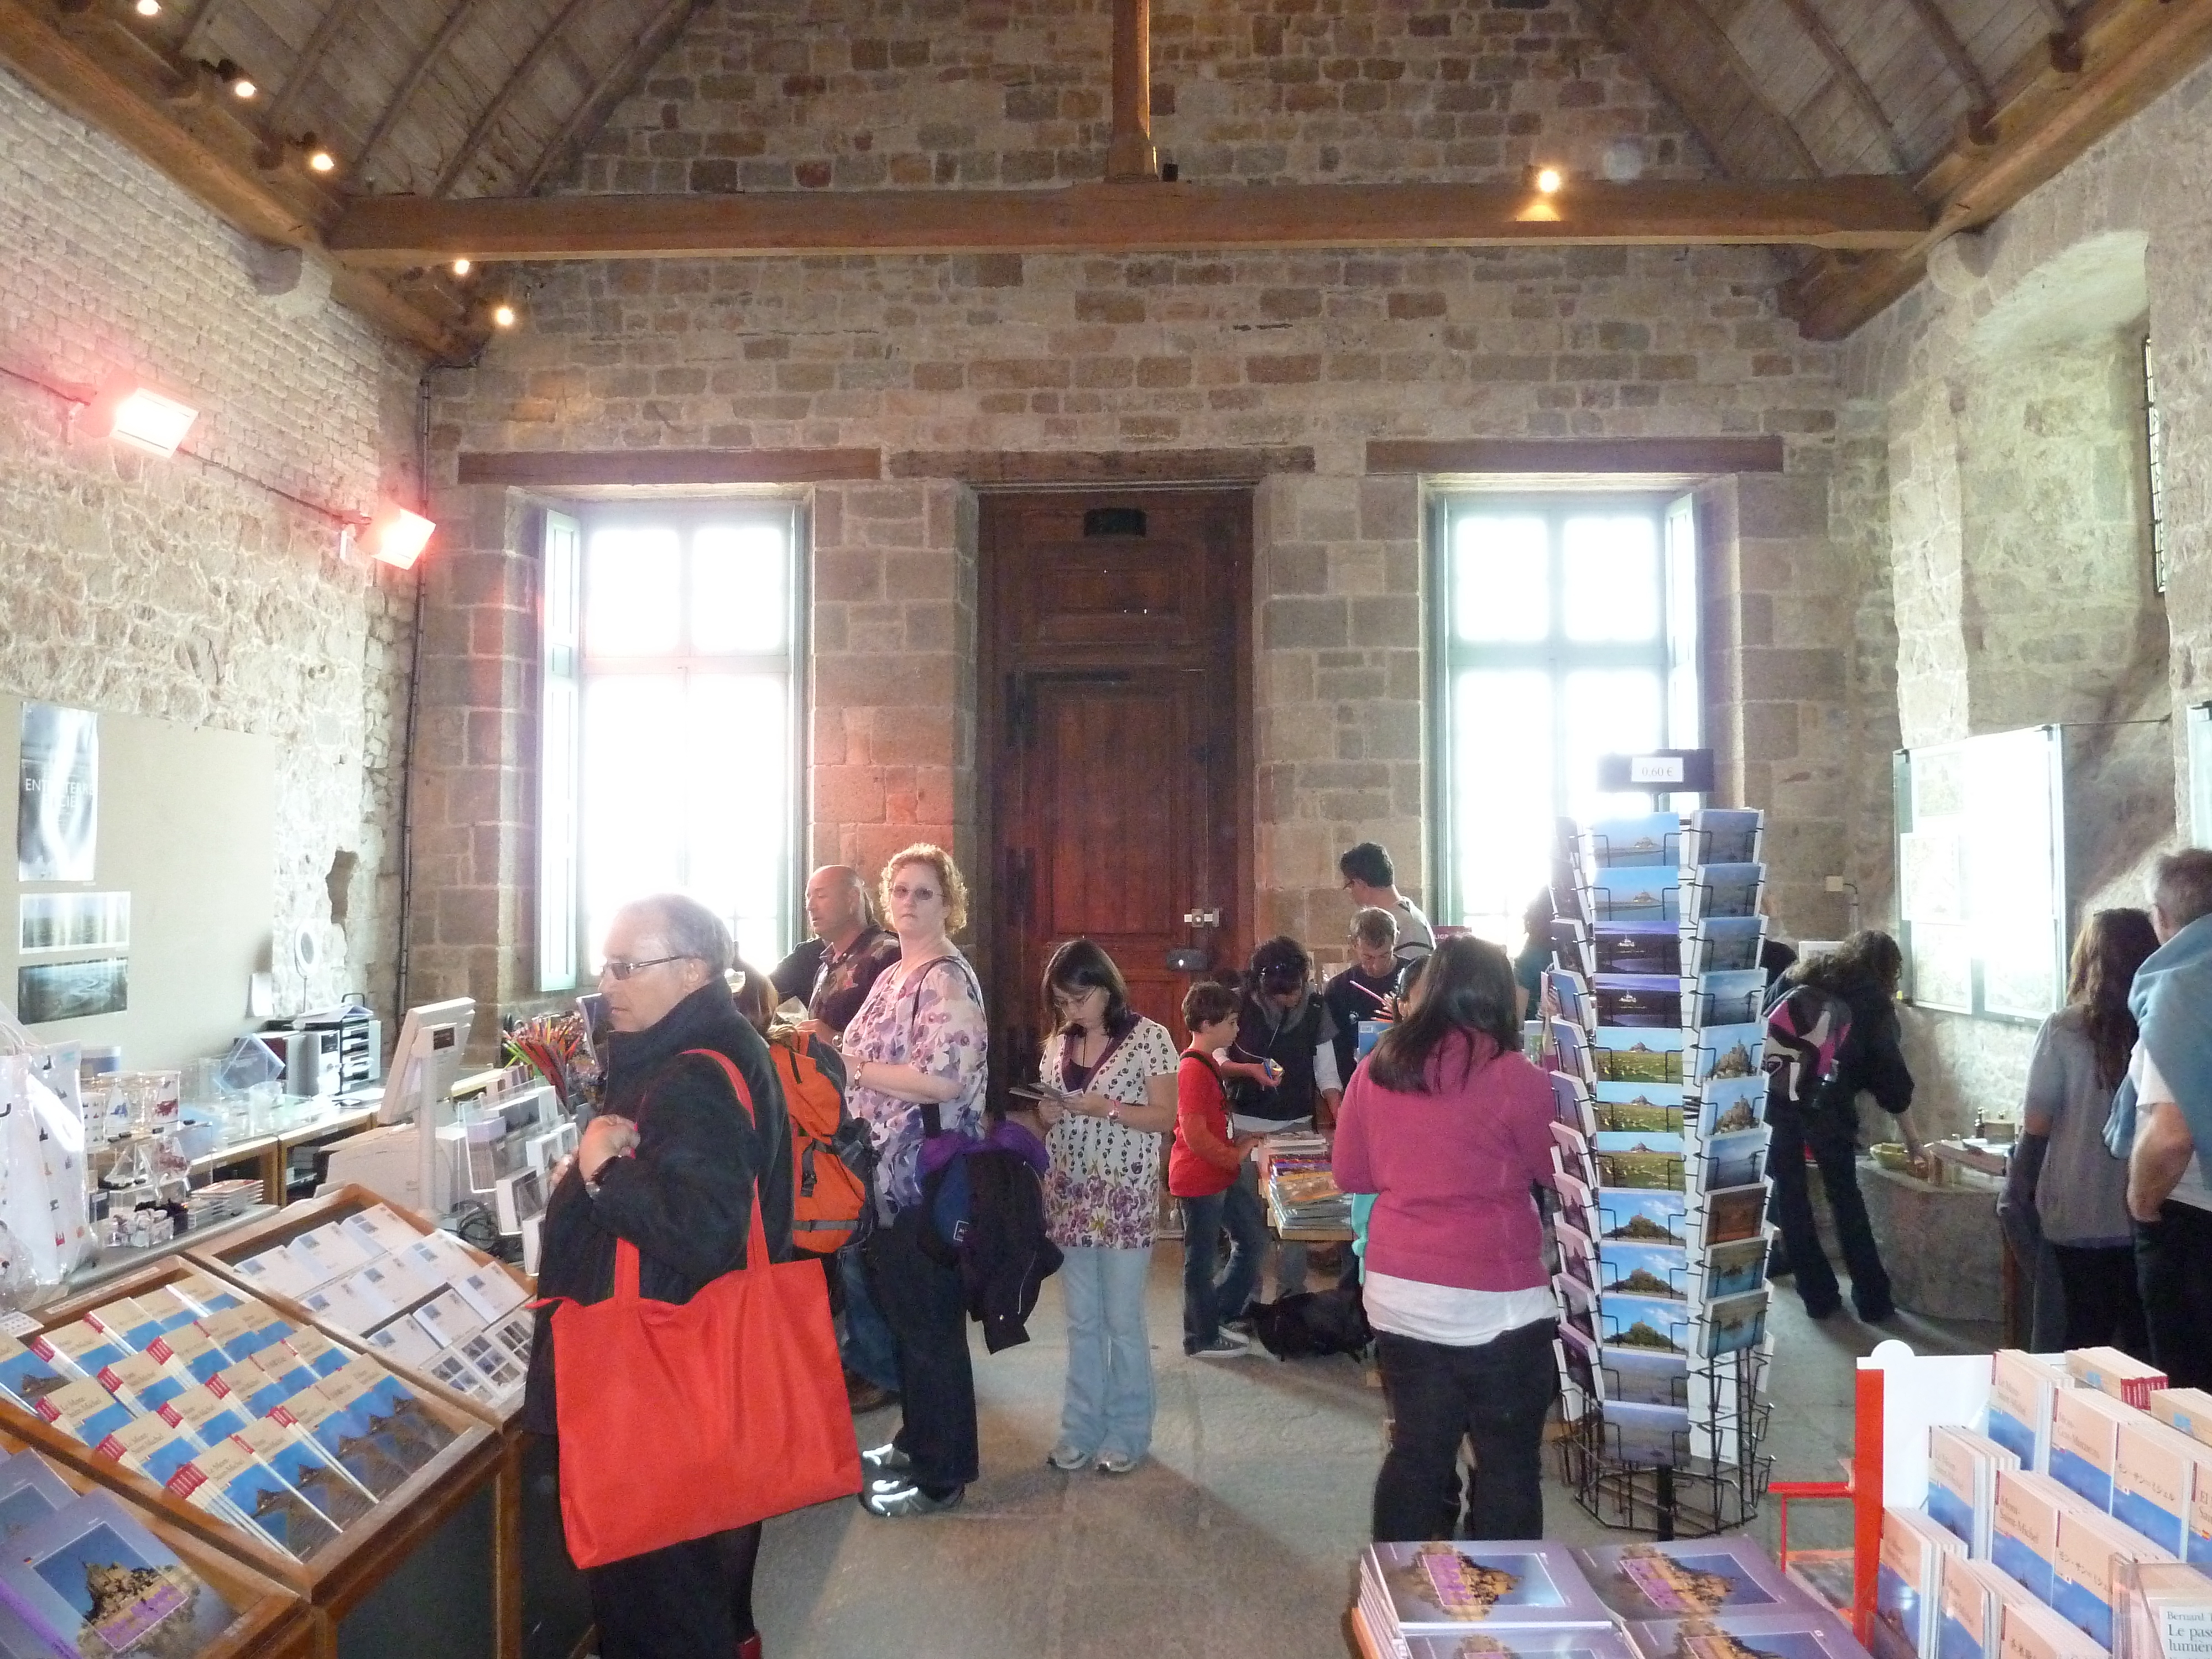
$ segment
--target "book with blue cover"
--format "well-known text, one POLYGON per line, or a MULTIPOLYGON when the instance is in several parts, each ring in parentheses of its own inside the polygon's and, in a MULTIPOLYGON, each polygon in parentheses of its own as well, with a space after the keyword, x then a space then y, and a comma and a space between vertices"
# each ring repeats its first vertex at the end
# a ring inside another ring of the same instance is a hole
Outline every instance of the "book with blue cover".
POLYGON ((1936 1659, 1999 1659, 2002 1611, 2008 1600, 2027 1600, 2027 1592, 1991 1563, 1947 1552, 1941 1561, 1942 1594, 1936 1659))
POLYGON ((0 1333, 0 1397, 26 1411, 35 1411, 39 1400, 66 1385, 72 1379, 42 1356, 13 1336, 0 1333))
POLYGON ((39 1332, 27 1338, 27 1346, 56 1370, 72 1379, 93 1379, 100 1369, 123 1356, 128 1351, 121 1342, 88 1323, 77 1320, 39 1332))
POLYGON ((117 1401, 97 1380, 87 1379, 69 1382, 61 1389, 42 1397, 37 1403, 37 1413, 88 1447, 96 1447, 115 1426, 130 1420, 133 1413, 129 1407, 117 1401))
POLYGON ((198 1322, 171 1328, 149 1343, 145 1352, 187 1383, 206 1383, 234 1361, 234 1357, 215 1343, 198 1322))
POLYGON ((2186 1557, 2191 1503, 2198 1485, 2212 1480, 2212 1449, 2146 1414, 2139 1413, 2120 1425, 2116 1450, 2112 1511, 2113 1517, 2180 1559, 2186 1557))
POLYGON ((206 1509, 219 1505, 294 1559, 304 1562, 339 1536, 338 1528, 272 1468, 256 1456, 240 1438, 234 1437, 198 1454, 171 1479, 167 1487, 183 1499, 206 1509))
POLYGON ((1990 1554, 1996 1480, 2000 1471, 2019 1469, 2019 1460, 2010 1450, 1983 1435, 1956 1426, 1937 1425, 1929 1430, 1927 1510, 1929 1516, 1961 1540, 1972 1559, 1987 1559, 1990 1554))
POLYGON ((2062 1367, 2016 1349, 2000 1349, 1993 1355, 1991 1382, 1986 1412, 1985 1432, 2019 1457, 2022 1468, 2035 1473, 2047 1472, 2055 1395, 2074 1386, 2074 1381, 2062 1367))
POLYGON ((2062 1390, 2054 1395, 2047 1466, 2049 1474, 2100 1513, 2111 1512, 2119 1430, 2135 1414, 2134 1408, 2097 1389, 2087 1387, 2062 1390))
POLYGON ((2115 1610, 2113 1584, 2123 1563, 2172 1561, 2175 1557, 2110 1516, 2076 1505, 2063 1509, 2059 1518, 2050 1607, 2105 1649, 2113 1645, 2115 1610))
POLYGON ((1920 1511, 1886 1505, 1881 1537, 1872 1649, 1876 1659, 1937 1659, 1937 1637, 1940 1621, 1942 1561, 1946 1553, 1966 1554, 1966 1544, 1920 1511))
POLYGON ((85 1316, 85 1322, 122 1344, 131 1352, 143 1352, 149 1343, 163 1332, 162 1316, 133 1298, 125 1297, 94 1310, 85 1316))
POLYGON ((1990 1555, 1994 1564, 2043 1603, 2051 1601, 2060 1512, 2068 1504, 2080 1501, 2051 1477, 2024 1469, 1998 1472, 1990 1555))
POLYGON ((139 1415, 155 1413, 184 1390, 188 1383, 162 1364, 161 1361, 146 1353, 128 1354, 101 1370, 97 1379, 113 1396, 139 1415))

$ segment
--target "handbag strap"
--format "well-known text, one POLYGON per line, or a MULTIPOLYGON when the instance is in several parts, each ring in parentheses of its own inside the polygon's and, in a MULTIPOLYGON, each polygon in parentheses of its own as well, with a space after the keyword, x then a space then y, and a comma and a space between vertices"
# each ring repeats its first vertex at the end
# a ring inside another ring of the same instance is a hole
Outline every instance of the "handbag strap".
MULTIPOLYGON (((634 1302, 640 1299, 641 1257, 635 1245, 627 1239, 617 1237, 612 1300, 634 1302)), ((765 1272, 769 1264, 763 1221, 760 1171, 757 1169, 753 1179, 753 1199, 745 1262, 737 1272, 765 1272)), ((737 1066, 726 1054, 708 1048, 684 1051, 685 1054, 705 1057, 716 1064, 730 1085, 738 1103, 753 1126, 757 1127, 757 1116, 748 1086, 737 1066)))

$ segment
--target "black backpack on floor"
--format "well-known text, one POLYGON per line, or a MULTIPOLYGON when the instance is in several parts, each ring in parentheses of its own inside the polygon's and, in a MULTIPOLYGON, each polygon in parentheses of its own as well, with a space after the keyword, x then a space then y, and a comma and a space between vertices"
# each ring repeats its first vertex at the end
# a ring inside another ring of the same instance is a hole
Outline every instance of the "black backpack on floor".
POLYGON ((1254 1303, 1248 1310, 1256 1335, 1268 1352, 1282 1359, 1364 1352, 1374 1337, 1364 1316, 1360 1293, 1356 1288, 1334 1287, 1319 1291, 1297 1293, 1265 1304, 1254 1303))

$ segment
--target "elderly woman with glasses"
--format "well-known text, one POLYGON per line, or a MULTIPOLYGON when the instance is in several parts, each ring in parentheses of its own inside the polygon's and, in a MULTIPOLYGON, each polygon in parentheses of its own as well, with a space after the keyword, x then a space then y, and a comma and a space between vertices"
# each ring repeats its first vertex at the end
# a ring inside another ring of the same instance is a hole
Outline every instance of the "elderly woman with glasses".
POLYGON ((1061 945, 1047 964, 1042 988, 1051 1032, 1043 1047, 1039 1078, 1054 1100, 1044 1105, 1051 1163, 1044 1186, 1048 1236, 1064 1254, 1060 1278, 1068 1323, 1068 1366, 1059 1442, 1048 1456, 1054 1467, 1071 1472, 1093 1464, 1104 1474, 1126 1474, 1145 1458, 1152 1441, 1155 1401, 1144 1301, 1159 1196, 1161 1137, 1176 1125, 1179 1055, 1167 1030, 1130 1007, 1126 983, 1108 953, 1087 939, 1061 945))
MULTIPOLYGON (((753 1203, 760 1203, 764 1237, 775 1260, 790 1257, 792 1160, 783 1097, 764 1041, 738 1012, 724 976, 732 951, 723 923, 696 901, 666 894, 633 902, 615 915, 599 985, 608 1003, 605 1109, 586 1129, 577 1152, 556 1182, 544 1223, 540 1295, 596 1304, 612 1294, 617 1241, 629 1241, 641 1255, 640 1291, 647 1299, 681 1304, 744 1261, 753 1203), (733 1064, 750 1097, 749 1110, 714 1055, 733 1064)), ((750 1594, 761 1528, 757 1523, 587 1570, 586 1574, 604 1659, 656 1659, 710 1654, 760 1659, 750 1594)), ((539 1319, 526 1396, 524 1425, 542 1434, 559 1433, 550 1319, 539 1319)), ((684 1456, 683 1436, 671 1433, 665 1455, 684 1456)))
POLYGON ((925 1516, 951 1509, 980 1471, 976 1413, 961 1273, 926 1248, 920 1158, 924 1140, 942 1133, 982 1138, 988 1030, 981 984, 950 936, 966 924, 966 886, 949 854, 935 845, 918 843, 894 854, 882 872, 882 909, 899 942, 899 960, 879 973, 842 1036, 850 1109, 871 1127, 879 1154, 876 1194, 878 1226, 862 1247, 869 1296, 896 1339, 902 1425, 892 1442, 864 1452, 863 1507, 885 1518, 925 1516))

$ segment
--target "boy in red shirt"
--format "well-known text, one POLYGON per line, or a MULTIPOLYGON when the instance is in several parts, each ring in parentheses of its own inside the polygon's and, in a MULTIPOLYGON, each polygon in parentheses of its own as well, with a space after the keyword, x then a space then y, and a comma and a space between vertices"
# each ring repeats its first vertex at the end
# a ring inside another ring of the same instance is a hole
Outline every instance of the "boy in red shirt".
POLYGON ((1185 1220, 1184 1349, 1187 1355, 1212 1358, 1242 1357, 1250 1352, 1245 1340, 1222 1328, 1222 1321, 1240 1316, 1255 1290, 1266 1241, 1263 1224, 1254 1237, 1233 1237, 1229 1265, 1216 1280, 1226 1194, 1237 1180, 1246 1148, 1261 1137, 1237 1135, 1229 1127, 1227 1100, 1213 1053, 1234 1041, 1243 1003, 1235 988, 1202 981, 1187 991, 1181 1006, 1192 1041, 1182 1056, 1178 1077, 1178 1109, 1169 1166, 1170 1192, 1182 1202, 1185 1220))

